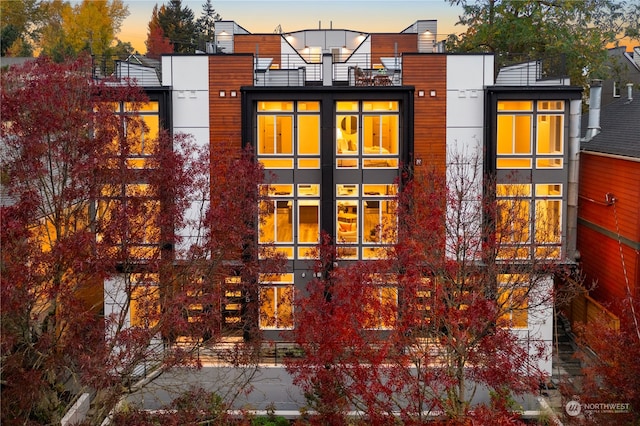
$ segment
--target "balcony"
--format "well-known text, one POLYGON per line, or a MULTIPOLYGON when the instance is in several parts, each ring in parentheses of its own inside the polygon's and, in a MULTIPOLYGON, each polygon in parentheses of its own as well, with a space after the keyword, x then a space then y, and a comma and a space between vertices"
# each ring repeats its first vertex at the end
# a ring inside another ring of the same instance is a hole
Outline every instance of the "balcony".
POLYGON ((402 57, 395 55, 373 57, 371 54, 362 54, 338 55, 329 53, 304 55, 298 54, 282 55, 278 61, 273 58, 257 58, 254 62, 254 86, 285 86, 289 87, 321 85, 325 86, 380 87, 402 85, 402 57))

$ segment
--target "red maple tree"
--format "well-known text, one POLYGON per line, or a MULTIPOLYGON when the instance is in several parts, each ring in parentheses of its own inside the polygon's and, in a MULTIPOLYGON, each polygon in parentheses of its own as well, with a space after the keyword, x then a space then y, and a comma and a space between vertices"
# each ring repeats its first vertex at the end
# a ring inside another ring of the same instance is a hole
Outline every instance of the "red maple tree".
POLYGON ((518 212, 517 203, 502 204, 487 200, 481 189, 478 162, 457 160, 448 181, 437 171, 415 175, 406 181, 397 202, 398 223, 383 230, 396 241, 378 261, 340 262, 330 237, 325 235, 318 249, 315 280, 297 297, 296 328, 288 336, 302 347, 302 356, 287 360, 287 368, 303 391, 318 424, 346 424, 348 413, 361 416, 370 424, 393 424, 399 418, 406 424, 419 424, 435 420, 464 424, 473 420, 491 424, 511 424, 518 421, 517 396, 535 392, 545 379, 537 361, 549 355, 539 337, 523 342, 511 328, 533 309, 549 306, 552 296, 547 276, 563 270, 554 263, 531 259, 524 261, 501 240, 522 227, 513 224, 526 219, 518 212), (480 405, 473 402, 475 395, 484 389, 490 396, 490 402, 480 405))
POLYGON ((145 43, 147 50, 146 56, 153 59, 159 59, 162 54, 167 53, 173 53, 174 49, 173 45, 169 39, 164 33, 159 21, 158 14, 158 7, 156 3, 153 10, 151 19, 148 24, 148 31, 145 43))
POLYGON ((585 410, 587 424, 637 424, 640 420, 640 366, 638 362, 640 358, 640 303, 635 299, 633 306, 628 300, 622 303, 619 327, 615 327, 604 316, 587 324, 579 324, 576 328, 577 342, 582 349, 578 354, 584 366, 582 370, 584 375, 580 388, 565 397, 569 400, 578 398, 580 403, 605 404, 626 404, 616 407, 621 411, 613 413, 608 409, 585 410))
POLYGON ((264 173, 249 151, 221 153, 209 160, 209 146, 199 147, 187 136, 171 137, 161 130, 155 138, 140 111, 150 102, 138 86, 92 80, 90 58, 59 64, 44 58, 2 72, 2 177, 1 272, 2 424, 58 423, 77 393, 87 392, 96 395, 92 403, 95 420, 107 415, 142 371, 175 367, 199 367, 198 349, 221 339, 229 332, 252 335, 254 343, 230 349, 226 360, 251 369, 256 365, 256 332, 250 306, 230 332, 225 326, 220 307, 233 292, 247 292, 257 273, 258 257, 253 219, 258 213, 258 187, 264 173))

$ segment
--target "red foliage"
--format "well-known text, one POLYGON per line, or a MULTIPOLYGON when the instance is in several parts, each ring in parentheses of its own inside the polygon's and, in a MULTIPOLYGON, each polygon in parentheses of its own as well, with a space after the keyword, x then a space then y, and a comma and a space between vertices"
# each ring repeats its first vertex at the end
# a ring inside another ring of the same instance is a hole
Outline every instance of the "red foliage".
MULTIPOLYGON (((209 147, 199 148, 187 137, 171 137, 161 130, 156 141, 147 140, 149 151, 140 156, 140 134, 149 133, 136 111, 148 100, 140 88, 128 85, 108 85, 92 80, 90 60, 61 64, 42 59, 2 72, 3 189, 7 190, 7 205, 2 206, 0 231, 2 264, 1 284, 2 424, 57 423, 67 407, 68 385, 87 386, 97 391, 93 403, 97 419, 114 406, 134 372, 142 365, 199 366, 196 348, 203 340, 221 338, 220 310, 206 308, 224 303, 224 278, 241 274, 244 291, 250 289, 258 270, 258 257, 255 251, 255 224, 246 218, 257 217, 257 186, 263 179, 263 170, 249 152, 221 155, 209 161, 209 147), (169 346, 177 336, 187 336, 186 344, 169 346), (117 113, 113 106, 126 103, 127 114, 117 113), (203 307, 198 315, 190 315, 188 308, 203 307), (178 230, 197 230, 186 236, 178 230), (102 310, 116 305, 112 313, 102 310)), ((233 354, 235 363, 252 363, 249 353, 233 354)), ((271 270, 278 271, 279 260, 276 256, 271 270)), ((240 323, 240 332, 254 332, 240 323)), ((256 324, 249 313, 247 323, 256 324)))
MULTIPOLYGON (((603 318, 577 327, 578 343, 582 346, 590 348, 595 354, 594 356, 586 352, 580 353, 580 357, 583 362, 584 379, 578 396, 580 403, 613 403, 630 404, 630 413, 592 413, 593 420, 599 424, 608 424, 614 422, 618 424, 637 424, 640 420, 640 355, 640 332, 638 328, 640 321, 640 303, 637 299, 633 307, 628 303, 621 304, 620 313, 622 313, 618 330, 603 318)), ((567 397, 575 398, 574 394, 567 397)))
POLYGON ((148 25, 147 39, 145 43, 147 50, 146 56, 153 59, 159 59, 162 54, 167 53, 173 53, 174 49, 173 45, 169 39, 164 33, 158 19, 158 8, 156 3, 153 10, 151 19, 148 25))
MULTIPOLYGON (((512 396, 535 392, 544 377, 537 367, 538 353, 529 353, 502 318, 511 307, 497 301, 496 271, 505 266, 487 261, 493 252, 482 239, 482 217, 492 206, 479 204, 465 211, 465 202, 471 198, 458 187, 452 188, 436 175, 407 182, 399 199, 398 221, 400 225, 396 244, 390 246, 385 259, 356 262, 338 262, 331 238, 325 234, 318 249, 320 255, 314 272, 321 277, 309 283, 305 293, 297 295, 296 328, 288 336, 303 348, 303 356, 287 360, 286 367, 303 391, 320 424, 343 424, 347 412, 356 410, 368 424, 393 424, 397 416, 406 424, 419 424, 436 419, 457 424, 470 424, 478 420, 483 424, 518 424, 516 407, 511 406, 512 396), (489 389, 494 396, 490 406, 473 406, 471 402, 476 388, 489 389)), ((521 265, 512 261, 506 265, 519 273, 534 276, 535 265, 521 265)), ((532 278, 529 291, 533 292, 535 282, 532 278)))

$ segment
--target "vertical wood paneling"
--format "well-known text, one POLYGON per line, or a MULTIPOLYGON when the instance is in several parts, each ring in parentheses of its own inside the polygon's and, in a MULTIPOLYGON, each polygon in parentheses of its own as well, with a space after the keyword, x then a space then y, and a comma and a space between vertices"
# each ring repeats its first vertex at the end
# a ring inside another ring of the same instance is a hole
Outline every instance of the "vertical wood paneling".
POLYGON ((222 149, 240 150, 243 144, 241 137, 241 86, 253 86, 253 55, 210 55, 209 61, 210 133, 210 142, 212 154, 222 149), (231 91, 236 91, 236 97, 231 97, 231 91), (221 91, 225 91, 225 97, 220 96, 221 91))
POLYGON ((281 44, 282 38, 280 34, 239 34, 234 36, 234 53, 249 53, 260 57, 273 59, 273 64, 279 66, 281 62, 281 44))
POLYGON ((403 84, 415 86, 414 101, 414 158, 422 160, 423 167, 433 166, 444 172, 446 156, 446 56, 437 54, 409 54, 403 56, 403 84), (424 91, 424 96, 418 96, 419 91, 424 91), (436 96, 430 95, 433 90, 436 96))
POLYGON ((371 45, 372 63, 373 65, 382 63, 380 59, 382 57, 392 57, 397 50, 398 56, 403 53, 414 52, 418 51, 417 41, 417 33, 409 34, 371 34, 371 45))

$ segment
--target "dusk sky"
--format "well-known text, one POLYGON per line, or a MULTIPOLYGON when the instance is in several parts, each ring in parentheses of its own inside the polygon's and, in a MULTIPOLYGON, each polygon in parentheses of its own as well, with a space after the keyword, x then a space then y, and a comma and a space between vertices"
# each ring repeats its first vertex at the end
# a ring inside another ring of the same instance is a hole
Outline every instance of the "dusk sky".
MULTIPOLYGON (((455 25, 462 8, 456 6, 451 6, 447 0, 353 0, 349 1, 321 0, 237 0, 225 1, 213 0, 212 4, 223 20, 232 20, 251 33, 273 33, 279 24, 284 32, 319 28, 348 29, 369 32, 385 32, 398 33, 419 19, 434 19, 438 21, 438 39, 443 39, 449 34, 463 32, 464 28, 455 25)), ((131 42, 135 49, 142 53, 146 52, 145 41, 154 4, 161 5, 169 1, 135 0, 123 0, 129 9, 130 14, 125 20, 117 37, 123 41, 131 42)), ((189 0, 182 2, 193 11, 196 18, 201 16, 203 0, 189 0)))

